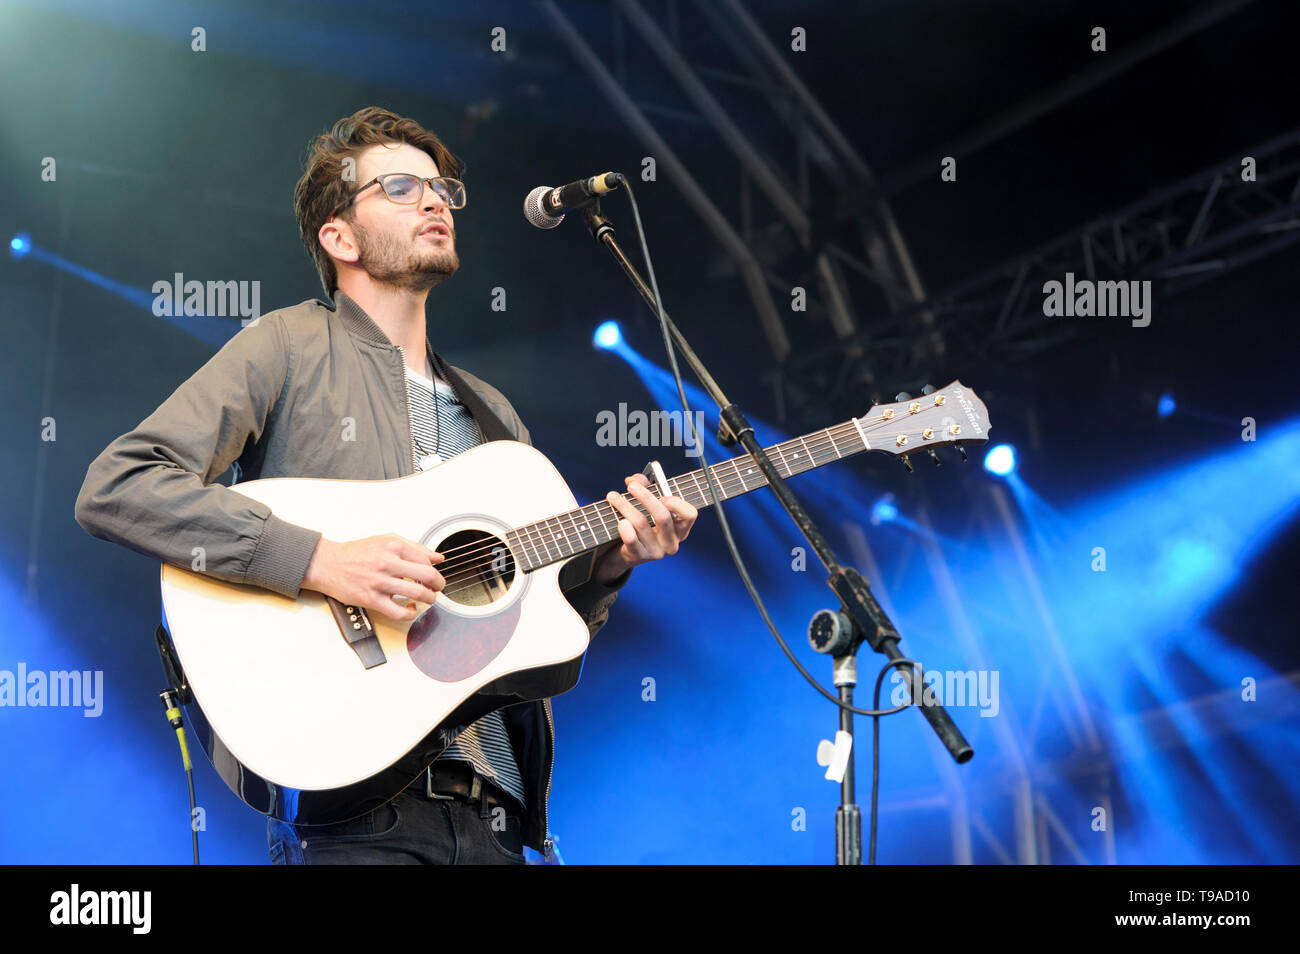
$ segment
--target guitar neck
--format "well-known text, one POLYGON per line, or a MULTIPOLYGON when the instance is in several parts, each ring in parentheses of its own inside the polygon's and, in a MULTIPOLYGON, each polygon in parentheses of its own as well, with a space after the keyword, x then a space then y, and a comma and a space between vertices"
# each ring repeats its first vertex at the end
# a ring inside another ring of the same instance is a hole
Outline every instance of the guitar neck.
MULTIPOLYGON (((608 501, 602 501, 517 528, 506 535, 525 572, 574 557, 597 548, 620 537, 617 527, 620 515, 608 501)), ((858 418, 838 425, 767 447, 765 451, 779 474, 789 477, 869 449, 865 431, 858 418)), ((713 465, 708 468, 724 501, 768 485, 768 480, 747 453, 713 465)), ((701 510, 715 503, 705 471, 701 468, 668 480, 669 495, 682 498, 701 510)), ((623 498, 644 514, 646 509, 629 492, 623 498)), ((648 489, 653 496, 660 497, 659 489, 653 485, 648 489)))

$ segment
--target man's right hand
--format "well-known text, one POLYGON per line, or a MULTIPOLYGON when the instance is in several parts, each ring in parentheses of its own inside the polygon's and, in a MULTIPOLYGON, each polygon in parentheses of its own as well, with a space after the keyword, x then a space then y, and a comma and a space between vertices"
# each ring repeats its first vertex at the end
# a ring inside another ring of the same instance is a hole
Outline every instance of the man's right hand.
POLYGON ((342 543, 320 538, 303 581, 302 588, 318 591, 345 603, 360 606, 397 621, 411 621, 418 615, 419 608, 412 604, 404 605, 395 601, 394 594, 431 605, 445 585, 444 577, 433 567, 445 559, 444 555, 393 533, 389 533, 342 543))

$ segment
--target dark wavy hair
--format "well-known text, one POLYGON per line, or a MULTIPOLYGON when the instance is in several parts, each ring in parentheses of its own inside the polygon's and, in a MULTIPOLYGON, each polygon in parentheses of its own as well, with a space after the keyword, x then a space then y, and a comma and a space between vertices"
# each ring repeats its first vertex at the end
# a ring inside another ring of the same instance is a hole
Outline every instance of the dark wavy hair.
MULTIPOLYGON (((329 132, 317 135, 309 145, 305 169, 295 187, 294 198, 295 211, 303 243, 314 261, 327 295, 332 299, 337 287, 337 272, 333 260, 320 243, 318 233, 331 214, 361 183, 343 180, 344 160, 353 159, 353 169, 361 153, 373 145, 393 143, 408 143, 422 150, 432 158, 443 176, 459 178, 463 165, 438 138, 414 120, 400 116, 385 108, 372 106, 363 108, 335 123, 329 132)), ((355 206, 350 206, 339 215, 346 221, 353 221, 355 206)))

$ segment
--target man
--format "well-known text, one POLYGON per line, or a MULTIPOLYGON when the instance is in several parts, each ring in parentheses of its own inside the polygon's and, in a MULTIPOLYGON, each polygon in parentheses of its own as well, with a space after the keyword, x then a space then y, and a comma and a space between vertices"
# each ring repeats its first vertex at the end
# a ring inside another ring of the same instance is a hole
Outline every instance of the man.
MULTIPOLYGON (((266 506, 214 482, 231 464, 247 479, 291 476, 348 479, 392 479, 422 470, 485 440, 530 438, 506 397, 477 377, 443 362, 426 339, 427 293, 458 270, 453 209, 465 206, 458 161, 430 131, 385 109, 369 106, 315 138, 294 198, 301 233, 335 309, 313 300, 271 313, 245 328, 133 431, 115 440, 92 464, 77 501, 76 518, 88 532, 173 564, 191 566, 195 546, 203 546, 204 571, 221 579, 257 585, 294 598, 307 588, 400 621, 416 618, 414 602, 433 603, 446 583, 436 568, 443 555, 393 534, 340 542, 280 519, 266 506)), ((268 820, 268 844, 276 863, 523 863, 522 845, 549 853, 546 818, 554 735, 549 699, 500 709, 465 727, 428 772, 386 806, 345 823, 307 827, 268 820)), ((567 566, 560 582, 567 598, 595 635, 633 567, 678 551, 698 513, 678 497, 654 498, 641 474, 626 477, 628 491, 648 512, 649 520, 619 492, 606 497, 619 514, 619 540, 567 566)))

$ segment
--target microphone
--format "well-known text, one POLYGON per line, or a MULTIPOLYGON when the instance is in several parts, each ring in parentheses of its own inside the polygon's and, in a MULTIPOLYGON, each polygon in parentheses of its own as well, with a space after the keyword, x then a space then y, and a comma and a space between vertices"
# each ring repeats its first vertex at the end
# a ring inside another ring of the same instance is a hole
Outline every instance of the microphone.
POLYGON ((537 228, 549 229, 558 226, 566 213, 573 210, 595 197, 608 193, 617 187, 624 179, 620 173, 610 172, 555 188, 540 186, 530 192, 524 201, 524 214, 528 221, 537 228))

